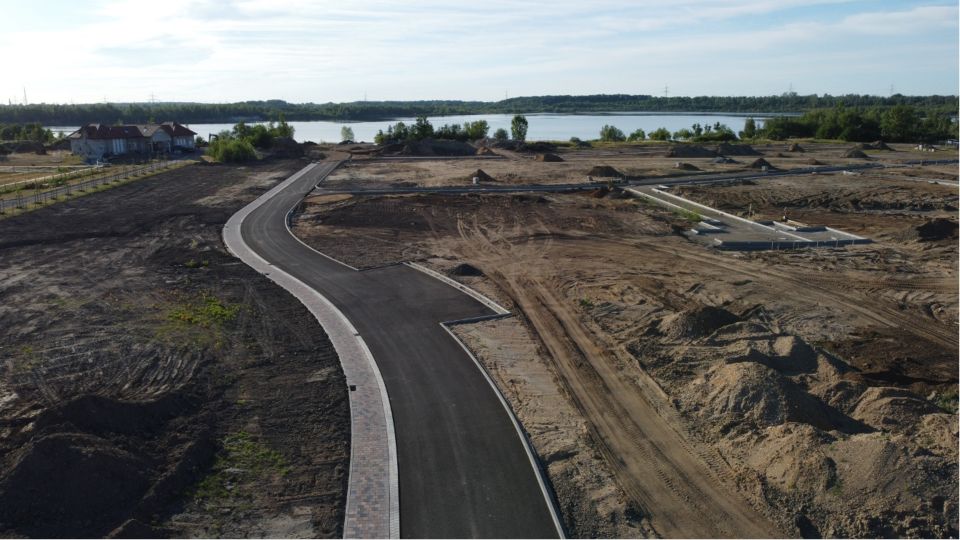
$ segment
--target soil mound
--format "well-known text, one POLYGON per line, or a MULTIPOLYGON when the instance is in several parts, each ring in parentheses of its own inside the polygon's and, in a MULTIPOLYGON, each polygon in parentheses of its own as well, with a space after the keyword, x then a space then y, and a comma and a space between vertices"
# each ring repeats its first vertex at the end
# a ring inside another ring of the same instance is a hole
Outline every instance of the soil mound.
POLYGON ((787 378, 761 364, 748 362, 721 365, 708 372, 701 388, 694 388, 692 394, 700 406, 699 413, 703 418, 720 425, 733 421, 739 422, 746 420, 758 426, 773 426, 791 422, 799 422, 827 429, 832 427, 820 413, 826 407, 787 378))
POLYGON ((775 167, 763 158, 759 158, 751 163, 749 167, 753 169, 761 169, 765 167, 768 169, 775 169, 775 167))
POLYGON ((405 144, 399 154, 413 156, 467 156, 476 155, 476 148, 467 143, 453 140, 424 139, 420 141, 413 141, 405 144))
POLYGON ((787 149, 787 152, 803 153, 806 150, 800 146, 800 145, 796 143, 792 143, 787 149))
POLYGON ((935 218, 915 228, 920 241, 935 241, 958 238, 958 222, 947 218, 935 218))
POLYGON ((471 182, 475 178, 480 182, 492 182, 497 181, 481 169, 477 169, 475 173, 473 173, 469 178, 471 182))
POLYGON ((890 147, 882 140, 878 140, 872 143, 872 148, 876 150, 887 151, 895 151, 890 147))
POLYGON ((818 166, 819 166, 824 164, 818 160, 814 158, 807 159, 807 163, 811 165, 818 166))
POLYGON ((461 263, 452 269, 450 272, 452 275, 461 276, 483 276, 484 274, 481 270, 467 263, 461 263))
POLYGON ((859 148, 855 147, 846 151, 843 155, 843 157, 847 158, 866 159, 870 158, 859 148))
POLYGON ((536 141, 534 142, 524 142, 519 145, 518 150, 523 152, 544 153, 552 153, 557 151, 557 145, 543 141, 536 141))
POLYGON ((149 486, 147 474, 149 463, 99 437, 66 432, 43 437, 26 447, 8 475, 0 484, 0 522, 7 526, 16 524, 18 532, 32 536, 53 537, 63 534, 64 524, 70 524, 71 534, 80 537, 102 537, 132 511, 149 486))
POLYGON ((696 158, 703 157, 708 158, 717 156, 717 152, 698 145, 678 144, 671 147, 666 154, 666 157, 673 157, 696 158))
POLYGON ((722 308, 710 306, 700 306, 666 317, 661 321, 660 330, 664 335, 674 340, 687 339, 695 339, 708 336, 723 327, 740 321, 736 315, 722 308))
POLYGON ((492 150, 486 146, 482 146, 477 149, 476 154, 476 155, 483 156, 489 156, 498 155, 492 150))
POLYGON ((619 178, 623 177, 623 174, 611 166, 607 165, 602 165, 600 166, 595 166, 589 170, 587 174, 594 177, 614 177, 619 178))
POLYGON ((535 161, 546 162, 563 162, 564 160, 559 156, 555 154, 551 153, 540 153, 535 156, 535 161))
POLYGON ((929 402, 906 390, 890 387, 870 387, 862 394, 850 416, 876 429, 887 430, 897 430, 904 429, 911 432, 920 422, 922 416, 938 412, 937 408, 929 402))
POLYGON ((712 162, 716 164, 735 164, 739 162, 731 158, 722 156, 717 156, 712 162))
POLYGON ((688 171, 700 171, 701 169, 691 164, 683 162, 677 162, 675 166, 676 169, 688 171))
POLYGON ((270 153, 273 157, 282 158, 298 158, 304 156, 304 148, 292 138, 288 137, 280 137, 275 139, 270 149, 270 153))
POLYGON ((754 149, 752 146, 743 144, 738 144, 720 143, 717 148, 715 153, 726 156, 758 156, 762 154, 754 149))

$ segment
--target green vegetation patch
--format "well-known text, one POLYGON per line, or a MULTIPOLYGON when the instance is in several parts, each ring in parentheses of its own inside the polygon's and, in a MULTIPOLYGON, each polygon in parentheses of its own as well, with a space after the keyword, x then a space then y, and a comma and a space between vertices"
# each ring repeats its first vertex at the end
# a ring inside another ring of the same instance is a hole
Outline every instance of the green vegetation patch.
POLYGON ((289 467, 285 459, 276 451, 268 447, 248 433, 241 431, 225 436, 221 442, 221 448, 208 475, 198 482, 193 491, 194 500, 206 504, 222 504, 242 503, 244 498, 242 486, 252 484, 260 486, 273 475, 285 476, 289 471, 289 467))
POLYGON ((241 305, 226 304, 214 296, 204 293, 199 300, 189 302, 175 308, 167 316, 173 322, 193 326, 198 326, 204 328, 217 328, 235 319, 241 309, 241 305))

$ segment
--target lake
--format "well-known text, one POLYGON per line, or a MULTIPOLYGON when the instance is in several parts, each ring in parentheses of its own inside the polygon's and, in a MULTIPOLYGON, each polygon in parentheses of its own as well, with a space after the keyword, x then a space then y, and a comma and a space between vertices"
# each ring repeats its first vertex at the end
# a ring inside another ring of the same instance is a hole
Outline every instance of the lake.
MULTIPOLYGON (((598 139, 601 126, 607 124, 615 126, 627 134, 639 128, 648 133, 662 127, 674 132, 682 128, 689 128, 695 123, 714 125, 717 121, 738 132, 743 129, 746 118, 754 117, 760 126, 763 119, 774 115, 769 113, 755 115, 724 113, 653 113, 649 112, 627 113, 604 113, 583 114, 556 114, 542 113, 525 115, 528 121, 527 140, 556 140, 565 141, 574 136, 584 140, 598 139)), ((376 133, 399 121, 412 124, 415 118, 400 118, 392 120, 356 122, 308 121, 292 121, 288 123, 295 128, 296 141, 339 142, 341 128, 348 125, 353 131, 355 140, 372 142, 376 133)), ((490 137, 498 127, 509 131, 513 114, 484 114, 482 115, 436 116, 428 118, 436 128, 444 124, 462 124, 469 121, 486 120, 490 127, 490 137)), ((212 133, 231 129, 234 124, 189 124, 190 128, 205 139, 212 133)), ((53 126, 53 131, 71 132, 77 128, 53 126)))

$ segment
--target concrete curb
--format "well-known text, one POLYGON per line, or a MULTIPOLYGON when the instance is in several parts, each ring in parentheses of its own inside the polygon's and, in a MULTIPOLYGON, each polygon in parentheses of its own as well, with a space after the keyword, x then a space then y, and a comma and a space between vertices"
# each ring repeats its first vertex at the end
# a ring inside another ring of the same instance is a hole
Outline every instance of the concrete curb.
POLYGON ((338 355, 347 380, 351 415, 351 457, 343 534, 345 538, 399 538, 399 487, 396 442, 392 413, 382 376, 365 342, 343 313, 327 299, 298 279, 274 266, 255 253, 241 238, 241 225, 247 216, 270 199, 317 166, 310 164, 233 215, 224 227, 223 234, 224 243, 232 254, 294 295, 315 317, 327 333, 338 355))

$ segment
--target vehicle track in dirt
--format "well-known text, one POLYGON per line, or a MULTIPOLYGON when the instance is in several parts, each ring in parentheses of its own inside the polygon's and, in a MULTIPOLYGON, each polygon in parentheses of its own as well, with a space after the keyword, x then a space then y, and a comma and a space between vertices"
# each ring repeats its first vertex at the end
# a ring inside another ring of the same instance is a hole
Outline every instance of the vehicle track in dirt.
MULTIPOLYGON (((779 535, 776 528, 737 494, 735 489, 721 480, 731 481, 734 475, 719 458, 705 449, 696 449, 680 432, 676 423, 664 417, 668 406, 665 394, 645 391, 636 383, 625 378, 612 354, 594 340, 561 300, 539 279, 508 276, 506 272, 495 271, 488 274, 512 299, 529 322, 552 360, 560 382, 576 407, 587 420, 592 436, 627 496, 648 515, 655 531, 667 537, 766 537, 779 535)), ((459 229, 465 241, 479 245, 481 251, 498 260, 511 257, 518 261, 541 257, 549 250, 548 240, 527 238, 516 246, 503 239, 503 227, 490 231, 479 226, 465 227, 461 222, 459 229)))

